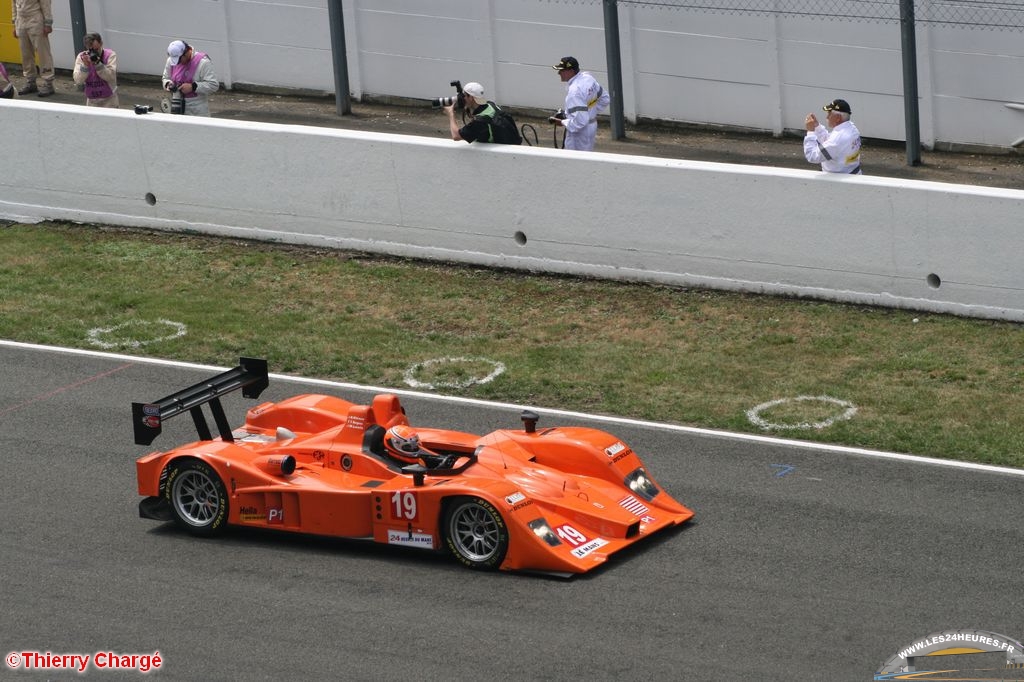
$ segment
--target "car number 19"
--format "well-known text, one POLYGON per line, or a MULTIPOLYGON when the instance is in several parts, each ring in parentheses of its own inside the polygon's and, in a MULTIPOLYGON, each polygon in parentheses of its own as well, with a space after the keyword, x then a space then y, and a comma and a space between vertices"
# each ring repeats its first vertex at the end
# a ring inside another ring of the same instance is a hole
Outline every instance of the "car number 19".
POLYGON ((417 519, 417 503, 415 494, 410 492, 395 492, 391 498, 393 518, 412 521, 417 519))
POLYGON ((562 525, 558 527, 557 532, 558 536, 564 541, 573 547, 577 547, 587 542, 588 538, 584 534, 573 527, 568 525, 562 525))

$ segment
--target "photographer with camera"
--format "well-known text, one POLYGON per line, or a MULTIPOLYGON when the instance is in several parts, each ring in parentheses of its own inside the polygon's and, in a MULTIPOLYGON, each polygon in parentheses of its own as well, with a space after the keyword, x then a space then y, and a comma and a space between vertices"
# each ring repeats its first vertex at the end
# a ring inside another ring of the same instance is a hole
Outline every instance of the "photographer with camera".
POLYGON ((610 96, 589 72, 581 71, 578 59, 568 55, 551 67, 557 71, 561 80, 567 87, 564 109, 547 120, 554 125, 564 127, 565 133, 563 148, 569 149, 593 151, 597 132, 597 116, 610 106, 610 96))
POLYGON ((167 49, 168 56, 163 73, 162 79, 163 89, 171 93, 169 113, 210 117, 209 95, 219 90, 220 85, 207 54, 195 51, 193 47, 181 40, 175 40, 170 43, 167 49))
POLYGON ((468 83, 463 87, 460 81, 452 81, 451 85, 456 88, 457 94, 455 98, 438 98, 432 102, 435 107, 441 106, 448 117, 451 135, 454 141, 464 140, 469 143, 476 141, 503 144, 521 144, 522 139, 511 116, 504 112, 492 101, 486 100, 483 87, 479 83, 473 82, 468 83), (454 114, 456 108, 464 112, 470 112, 472 119, 460 128, 454 114))
POLYGON ((87 33, 83 39, 84 50, 77 55, 73 72, 73 81, 84 90, 87 106, 119 108, 119 100, 117 92, 117 57, 114 51, 104 47, 100 33, 87 33))

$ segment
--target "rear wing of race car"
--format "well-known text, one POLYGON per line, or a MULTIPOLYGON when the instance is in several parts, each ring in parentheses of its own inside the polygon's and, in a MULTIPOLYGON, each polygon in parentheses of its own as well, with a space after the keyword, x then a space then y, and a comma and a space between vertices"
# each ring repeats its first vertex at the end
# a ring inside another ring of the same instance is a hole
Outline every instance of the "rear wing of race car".
POLYGON ((146 403, 132 402, 132 415, 135 443, 139 445, 149 445, 161 433, 162 422, 186 411, 191 412, 200 440, 212 440, 212 435, 201 409, 202 405, 209 403, 221 439, 230 443, 234 440, 219 397, 241 389, 246 398, 256 399, 269 385, 267 360, 241 357, 239 366, 153 402, 146 403))

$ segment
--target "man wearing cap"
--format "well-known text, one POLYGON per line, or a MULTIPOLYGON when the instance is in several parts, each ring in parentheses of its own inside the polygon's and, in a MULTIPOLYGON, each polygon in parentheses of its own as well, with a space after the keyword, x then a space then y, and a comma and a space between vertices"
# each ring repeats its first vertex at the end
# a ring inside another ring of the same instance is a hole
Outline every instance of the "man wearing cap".
POLYGON ((454 114, 454 105, 443 107, 448 118, 452 139, 456 141, 463 140, 469 143, 476 141, 481 142, 494 142, 509 143, 499 139, 495 139, 494 117, 498 110, 497 104, 486 99, 482 85, 476 82, 469 82, 461 89, 465 100, 465 109, 472 113, 472 118, 466 125, 459 127, 454 114))
POLYGON ((566 131, 563 148, 587 151, 593 150, 596 138, 598 114, 607 109, 610 103, 610 96, 589 72, 581 72, 578 60, 568 55, 551 67, 558 72, 562 82, 567 83, 567 91, 564 108, 560 114, 549 118, 549 122, 559 126, 563 126, 566 131))
POLYGON ((211 61, 207 54, 195 51, 193 47, 181 40, 175 40, 170 43, 167 49, 168 56, 163 72, 162 81, 164 89, 172 94, 172 112, 177 98, 184 98, 184 111, 179 113, 196 116, 210 116, 209 103, 209 95, 219 90, 219 82, 214 72, 211 61))
POLYGON ((811 163, 820 163, 822 170, 826 172, 850 174, 861 174, 860 154, 861 150, 861 138, 858 130, 850 119, 852 109, 846 100, 836 99, 822 107, 827 114, 828 129, 819 122, 814 113, 808 114, 805 120, 806 132, 803 145, 806 160, 811 163))
POLYGON ((54 80, 55 74, 49 37, 53 29, 52 0, 12 0, 13 36, 18 39, 21 53, 23 72, 26 83, 18 92, 19 96, 35 93, 40 97, 48 97, 54 94, 54 80), (39 63, 38 68, 35 64, 37 55, 39 63), (42 83, 36 84, 41 77, 42 83))

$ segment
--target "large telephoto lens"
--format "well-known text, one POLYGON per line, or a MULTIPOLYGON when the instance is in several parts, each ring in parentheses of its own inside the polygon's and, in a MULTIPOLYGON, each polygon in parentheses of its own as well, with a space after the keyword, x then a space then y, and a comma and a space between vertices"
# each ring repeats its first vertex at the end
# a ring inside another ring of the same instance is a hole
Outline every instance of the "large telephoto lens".
POLYGON ((439 108, 447 106, 451 106, 455 104, 456 98, 454 97, 442 97, 431 100, 431 104, 433 108, 439 108))

